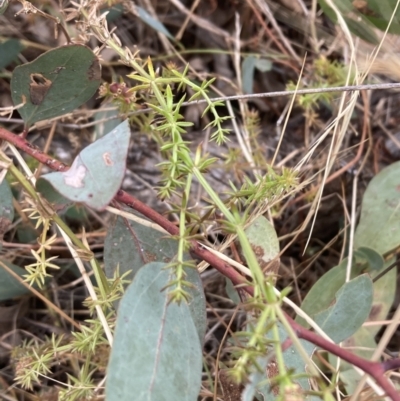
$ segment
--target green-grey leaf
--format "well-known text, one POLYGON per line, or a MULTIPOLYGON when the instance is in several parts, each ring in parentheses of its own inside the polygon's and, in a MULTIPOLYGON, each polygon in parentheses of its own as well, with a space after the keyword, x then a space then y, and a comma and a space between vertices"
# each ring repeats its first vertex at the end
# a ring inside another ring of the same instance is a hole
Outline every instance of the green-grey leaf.
POLYGON ((95 114, 96 127, 95 130, 94 141, 102 137, 106 134, 111 131, 115 128, 122 122, 121 118, 118 118, 118 109, 110 109, 112 110, 100 111, 95 114), (101 121, 105 119, 107 121, 101 121))
MULTIPOLYGON (((268 361, 268 357, 257 358, 257 363, 260 370, 256 370, 249 375, 248 383, 246 385, 242 393, 242 401, 253 401, 257 393, 261 394, 264 392, 264 388, 267 387, 267 394, 270 390, 269 385, 266 381, 266 377, 265 372, 267 368, 268 361)), ((265 397, 262 398, 265 400, 265 397)))
MULTIPOLYGON (((390 310, 395 298, 397 285, 397 269, 395 268, 387 273, 373 284, 374 289, 374 293, 372 309, 368 321, 380 321, 385 320, 390 310)), ((389 266, 395 262, 395 258, 391 258, 385 263, 380 271, 371 273, 372 278, 373 277, 378 274, 389 266)), ((374 335, 380 330, 381 326, 377 324, 366 327, 366 329, 374 335)))
POLYGON ((392 15, 397 3, 397 0, 367 0, 368 9, 374 12, 373 15, 366 15, 366 18, 374 25, 379 29, 386 30, 389 23, 391 20, 391 24, 389 28, 389 32, 393 34, 400 34, 400 10, 398 7, 392 20, 392 15))
MULTIPOLYGON (((24 294, 29 293, 28 289, 12 276, 0 265, 0 302, 24 295, 24 294)), ((5 260, 1 261, 15 273, 23 279, 23 275, 27 273, 25 270, 5 260)))
MULTIPOLYGON (((168 234, 160 232, 150 227, 145 226, 135 221, 125 219, 121 217, 116 217, 109 227, 105 241, 104 250, 105 273, 107 277, 112 278, 118 265, 120 275, 130 271, 133 273, 128 278, 132 279, 143 265, 152 262, 159 262, 168 263, 174 259, 178 250, 178 242, 174 239, 169 238, 168 234)), ((189 293, 191 298, 189 305, 190 310, 197 329, 200 340, 203 343, 207 325, 206 316, 206 306, 204 293, 201 279, 197 270, 189 268, 185 270, 187 277, 184 279, 192 284, 186 289, 189 293)), ((190 259, 189 255, 185 255, 187 260, 190 259)))
POLYGON ((242 88, 244 93, 252 94, 253 92, 253 85, 254 71, 256 63, 256 58, 253 56, 248 56, 243 60, 241 68, 242 72, 242 88))
POLYGON ((2 239, 4 234, 7 232, 11 225, 14 217, 14 213, 13 198, 11 190, 8 182, 4 179, 0 186, 0 239, 2 239))
POLYGON ((48 181, 62 196, 75 202, 81 202, 88 206, 98 210, 103 210, 110 202, 120 188, 125 172, 125 166, 130 137, 130 133, 128 121, 126 120, 107 135, 88 146, 77 156, 69 170, 65 172, 58 172, 46 174, 39 179, 48 181))
POLYGON ((354 255, 355 257, 364 261, 368 264, 370 270, 381 270, 384 264, 384 259, 381 254, 380 254, 373 249, 372 248, 364 247, 360 247, 354 251, 354 255))
MULTIPOLYGON (((265 357, 257 359, 262 372, 257 370, 250 374, 249 381, 242 394, 242 401, 253 401, 254 396, 258 394, 262 396, 264 401, 274 401, 280 399, 279 395, 275 395, 271 388, 265 372, 267 367, 267 364, 272 362, 270 356, 266 355, 265 357)), ((308 392, 311 388, 306 369, 306 363, 294 345, 292 345, 284 351, 283 358, 287 369, 292 371, 297 375, 303 374, 304 376, 295 378, 296 383, 300 385, 301 389, 308 392)), ((311 357, 315 349, 314 345, 304 340, 300 340, 300 343, 308 356, 311 357)), ((278 323, 279 335, 280 341, 282 342, 289 336, 283 327, 281 323, 278 323)), ((309 401, 313 401, 319 399, 309 395, 304 395, 304 400, 309 401)), ((272 341, 272 335, 268 336, 272 341)))
MULTIPOLYGON (((358 36, 367 41, 371 43, 379 43, 378 38, 374 31, 368 22, 367 17, 360 13, 356 11, 352 3, 352 0, 338 0, 334 3, 339 9, 346 23, 351 31, 358 36), (357 19, 353 19, 355 15, 357 19)), ((333 22, 337 23, 337 18, 336 14, 332 9, 326 2, 325 0, 317 0, 323 11, 333 22)))
MULTIPOLYGON (((336 293, 345 282, 347 259, 346 257, 339 265, 332 268, 319 279, 313 286, 307 294, 302 303, 301 307, 309 316, 313 316, 327 308, 328 308, 336 293)), ((307 328, 306 322, 297 315, 296 320, 307 328)))
POLYGON ((279 241, 275 230, 269 220, 263 216, 258 216, 245 231, 248 239, 260 265, 263 270, 268 267, 270 263, 279 253, 279 241))
POLYGON ((51 203, 53 208, 58 212, 66 210, 69 206, 73 204, 73 201, 63 196, 52 186, 50 182, 44 179, 39 179, 36 184, 36 188, 39 193, 43 195, 46 200, 51 203))
POLYGON ((113 6, 102 10, 102 14, 104 12, 108 12, 106 16, 106 19, 108 23, 114 22, 120 17, 124 14, 124 8, 123 4, 114 4, 113 6))
POLYGON ((87 46, 73 44, 60 47, 43 54, 33 61, 15 68, 11 81, 11 92, 14 105, 26 104, 18 110, 27 127, 36 122, 66 114, 76 109, 92 97, 101 83, 101 67, 98 59, 87 46))
POLYGON ((256 68, 261 72, 266 72, 271 71, 272 67, 272 63, 270 60, 266 59, 257 59, 255 63, 255 68, 256 68))
POLYGON ((365 192, 362 202, 360 221, 355 233, 355 247, 368 247, 372 248, 382 255, 400 246, 400 162, 397 162, 385 168, 371 180, 365 192))
POLYGON ((137 9, 138 13, 138 17, 145 23, 152 28, 158 32, 163 34, 167 37, 172 40, 176 40, 175 39, 170 33, 164 25, 158 20, 154 18, 145 10, 141 7, 139 6, 134 7, 137 9))
POLYGON ((175 303, 169 303, 167 290, 162 290, 171 280, 169 271, 164 269, 167 265, 163 263, 150 263, 143 267, 137 274, 121 300, 116 324, 115 337, 107 372, 106 397, 107 401, 129 401, 133 398, 137 401, 194 401, 198 398, 201 383, 202 361, 202 352, 200 342, 188 307, 184 302, 179 305, 175 303))
POLYGON ((23 47, 20 41, 16 39, 10 39, 6 41, 1 43, 0 44, 0 70, 1 70, 5 68, 15 60, 20 52, 22 51, 23 47))
POLYGON ((237 305, 240 304, 241 301, 237 290, 232 283, 231 279, 225 278, 225 289, 228 296, 232 302, 237 305))
MULTIPOLYGON (((335 295, 345 283, 347 263, 348 259, 346 258, 338 265, 331 269, 320 278, 314 285, 303 300, 301 307, 306 313, 312 317, 328 308, 335 297, 335 295)), ((369 321, 382 320, 386 318, 394 299, 396 284, 396 270, 394 268, 373 284, 374 289, 372 310, 369 316, 369 321)), ((362 273, 363 265, 353 265, 352 270, 351 279, 362 273)), ((379 271, 369 271, 372 278, 377 275, 393 262, 393 260, 388 260, 379 271)), ((296 321, 307 327, 306 322, 301 318, 297 316, 296 321)), ((369 330, 379 330, 379 326, 370 326, 369 330)))
POLYGON ((315 321, 328 336, 336 343, 338 343, 348 338, 358 330, 367 319, 371 310, 373 295, 373 287, 372 282, 368 275, 364 274, 344 284, 336 294, 333 305, 327 309, 313 316, 315 321))
POLYGON ((0 3, 0 15, 4 14, 7 9, 9 4, 9 0, 1 0, 0 3))
MULTIPOLYGON (((353 353, 367 360, 371 360, 373 354, 377 346, 374 337, 376 336, 370 332, 367 327, 361 327, 356 333, 346 340, 342 342, 342 347, 347 348, 353 353)), ((351 365, 341 359, 339 371, 341 381, 342 380, 348 395, 351 395, 354 391, 361 377, 354 369, 351 365)), ((329 353, 329 360, 332 366, 337 366, 337 357, 329 353)))
MULTIPOLYGON (((388 23, 392 16, 392 15, 397 3, 397 0, 367 0, 366 2, 369 10, 374 11, 376 14, 380 14, 386 21, 388 23)), ((400 14, 400 9, 398 8, 393 18, 394 22, 398 21, 398 18, 400 14)))

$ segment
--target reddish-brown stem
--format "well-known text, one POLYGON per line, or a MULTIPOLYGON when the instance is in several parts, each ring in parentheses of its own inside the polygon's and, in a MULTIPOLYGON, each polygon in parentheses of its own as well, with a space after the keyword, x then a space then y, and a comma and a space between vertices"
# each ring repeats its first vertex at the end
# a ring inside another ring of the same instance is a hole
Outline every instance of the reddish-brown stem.
MULTIPOLYGON (((47 166, 56 171, 67 171, 69 167, 44 153, 38 148, 30 143, 22 137, 14 134, 0 127, 0 138, 6 140, 47 166)), ((139 212, 162 227, 172 235, 179 235, 179 230, 177 226, 161 215, 125 191, 119 190, 113 200, 124 204, 139 212)), ((247 282, 244 277, 233 268, 195 241, 191 241, 191 251, 214 267, 222 274, 230 279, 231 281, 240 286, 250 293, 252 290, 252 286, 246 286, 247 282)))
MULTIPOLYGON (((359 368, 374 378, 379 385, 393 401, 400 401, 400 395, 388 380, 384 374, 387 370, 400 367, 400 360, 387 361, 382 363, 369 361, 349 352, 335 344, 328 341, 311 331, 301 326, 293 320, 290 316, 286 315, 288 321, 294 330, 298 338, 306 340, 359 368)), ((192 241, 191 247, 191 251, 214 267, 222 274, 230 279, 235 285, 239 285, 251 295, 253 295, 253 289, 247 282, 241 274, 195 241, 192 241)), ((42 163, 57 171, 66 171, 69 167, 58 161, 49 157, 49 156, 20 136, 14 134, 0 127, 0 138, 9 142, 18 148, 35 158, 42 163)), ((161 215, 126 192, 119 190, 113 200, 124 204, 139 212, 162 227, 172 235, 178 235, 179 231, 178 227, 161 215)))
MULTIPOLYGON (((139 212, 162 227, 172 235, 179 235, 179 228, 167 219, 131 195, 119 189, 114 199, 115 200, 126 205, 139 212)), ((229 265, 195 241, 191 241, 191 251, 199 257, 207 262, 236 284, 243 285, 247 292, 251 291, 252 287, 244 285, 247 283, 243 276, 229 265)))
POLYGON ((396 401, 400 400, 400 395, 384 374, 388 369, 383 365, 385 363, 369 361, 349 352, 337 345, 326 340, 315 333, 301 326, 288 316, 286 316, 290 324, 294 330, 298 338, 306 340, 315 345, 338 357, 359 368, 374 378, 379 385, 392 400, 396 401))

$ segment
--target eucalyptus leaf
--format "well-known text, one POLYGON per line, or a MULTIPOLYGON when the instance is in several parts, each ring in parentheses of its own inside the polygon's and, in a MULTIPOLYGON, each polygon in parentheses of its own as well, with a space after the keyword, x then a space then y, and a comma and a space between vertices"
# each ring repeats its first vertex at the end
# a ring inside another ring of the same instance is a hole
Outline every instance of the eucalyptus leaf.
MULTIPOLYGON (((128 220, 121 217, 116 217, 111 223, 105 240, 104 251, 105 272, 107 277, 112 278, 115 274, 117 267, 120 275, 130 272, 132 273, 126 278, 133 279, 140 269, 146 264, 152 262, 158 262, 167 263, 172 261, 176 256, 178 249, 178 242, 174 239, 170 238, 166 233, 161 232, 132 220, 128 220)), ((191 298, 189 304, 189 308, 196 326, 200 341, 203 343, 207 325, 205 298, 201 279, 199 273, 196 269, 189 268, 185 270, 186 276, 185 280, 190 283, 190 287, 186 288, 191 298)), ((186 259, 189 260, 190 256, 186 254, 186 259)), ((131 208, 126 211, 132 212, 131 208)), ((137 216, 144 219, 142 215, 137 216)))
MULTIPOLYGON (((344 259, 341 264, 331 269, 318 280, 307 294, 302 303, 301 307, 309 316, 314 317, 320 313, 328 309, 334 301, 336 294, 345 283, 347 264, 347 259, 344 259)), ((368 321, 377 321, 385 319, 393 302, 396 286, 396 270, 392 270, 385 275, 373 284, 373 298, 371 310, 368 316, 368 321)), ((376 271, 371 271, 370 274, 372 278, 377 275, 394 261, 390 260, 383 265, 382 270, 376 271)), ((360 269, 362 265, 358 266, 353 266, 351 278, 355 278, 361 273, 360 269)), ((297 316, 296 321, 306 327, 308 326, 303 319, 297 316)), ((379 326, 371 326, 367 329, 375 332, 379 330, 379 326)), ((360 343, 356 345, 362 346, 360 343)))
POLYGON ((73 204, 73 201, 63 196, 52 186, 50 182, 45 179, 39 179, 36 183, 36 189, 52 206, 57 212, 61 212, 66 210, 70 206, 73 204))
MULTIPOLYGON (((347 348, 353 353, 367 360, 371 360, 373 354, 377 346, 374 336, 368 329, 368 327, 361 327, 356 333, 346 340, 341 343, 342 347, 347 348)), ((342 360, 340 362, 339 375, 346 389, 348 395, 352 395, 361 378, 360 374, 356 372, 353 366, 342 360)), ((337 357, 329 353, 329 360, 332 366, 338 366, 337 357)))
POLYGON ((354 243, 356 248, 363 247, 368 247, 372 248, 382 255, 400 246, 400 198, 399 194, 400 176, 400 161, 385 168, 371 180, 363 196, 360 220, 359 224, 356 229, 354 243))
POLYGON ((14 217, 14 213, 13 198, 11 189, 7 181, 4 179, 0 184, 0 240, 2 239, 4 234, 8 231, 13 221, 14 217))
POLYGON ((276 259, 280 251, 278 238, 274 228, 267 218, 263 216, 259 216, 252 222, 250 226, 246 228, 245 233, 256 256, 261 269, 266 273, 274 275, 277 274, 279 267, 279 260, 276 259))
POLYGON ((267 72, 272 70, 272 63, 270 60, 261 58, 256 60, 255 67, 261 72, 267 72))
MULTIPOLYGON (((11 275, 0 265, 0 302, 3 301, 12 299, 29 293, 29 289, 28 289, 23 285, 15 278, 11 275)), ((1 260, 2 264, 3 263, 15 273, 23 280, 24 278, 25 270, 5 260, 1 260)))
POLYGON ((18 110, 27 127, 38 121, 56 117, 69 113, 88 101, 95 93, 101 82, 101 67, 98 59, 88 47, 81 45, 74 44, 64 46, 48 51, 31 62, 22 65, 15 68, 11 80, 11 92, 14 105, 25 104, 18 110))
MULTIPOLYGON (((335 4, 338 8, 351 32, 358 36, 364 40, 375 44, 379 43, 378 38, 374 31, 373 26, 368 22, 368 18, 356 10, 353 4, 353 0, 336 0, 335 4)), ((319 5, 325 14, 335 23, 337 23, 337 15, 327 3, 326 0, 318 0, 319 5)))
POLYGON ((368 275, 364 274, 353 279, 343 285, 336 294, 332 305, 327 309, 313 316, 314 320, 327 335, 336 343, 338 343, 348 338, 358 330, 367 319, 371 310, 373 297, 373 287, 372 282, 368 275))
POLYGON ((104 12, 107 12, 106 19, 108 23, 116 22, 117 19, 123 16, 124 12, 124 8, 123 4, 114 4, 113 6, 105 9, 104 12))
POLYGON ((118 109, 112 109, 110 110, 96 112, 95 116, 96 126, 94 136, 94 141, 102 137, 117 127, 122 121, 122 119, 118 117, 118 109))
POLYGON ((138 17, 145 23, 156 31, 163 34, 168 38, 172 40, 176 40, 175 39, 163 24, 158 20, 152 17, 146 10, 139 6, 134 7, 136 8, 138 13, 138 17))
POLYGON ((372 248, 364 247, 360 247, 354 251, 354 256, 359 259, 363 260, 368 265, 369 269, 374 270, 381 270, 385 262, 384 259, 381 254, 380 254, 373 249, 372 248))
POLYGON ((367 9, 369 12, 365 15, 368 20, 380 30, 386 30, 390 21, 391 22, 388 32, 395 34, 400 34, 400 8, 397 8, 396 13, 393 15, 395 9, 397 4, 397 0, 367 0, 367 9))
POLYGON ((256 64, 256 58, 253 56, 249 56, 245 57, 242 63, 241 69, 242 73, 242 84, 243 92, 245 93, 252 94, 253 92, 254 71, 256 64))
POLYGON ((166 264, 154 262, 146 265, 136 273, 134 280, 125 293, 120 303, 116 324, 114 345, 112 349, 107 373, 106 390, 106 400, 111 401, 147 401, 194 401, 198 398, 201 383, 202 363, 202 353, 200 341, 187 304, 183 302, 179 305, 169 301, 168 292, 165 288, 172 278, 169 271, 165 270, 166 264))
POLYGON ((240 304, 241 300, 237 290, 232 283, 231 279, 225 278, 225 289, 228 296, 232 302, 236 305, 240 304))
MULTIPOLYGON (((41 177, 40 180, 46 180, 64 197, 75 202, 81 202, 88 206, 98 210, 103 210, 110 202, 120 188, 125 172, 125 166, 130 137, 130 133, 128 121, 126 120, 108 134, 85 148, 75 159, 70 169, 64 172, 56 172, 47 174, 41 177)), ((38 183, 39 186, 44 184, 38 183)))
MULTIPOLYGON (((264 357, 258 358, 257 362, 260 369, 256 370, 250 374, 248 382, 242 394, 242 401, 252 401, 255 396, 260 395, 264 401, 274 401, 280 399, 277 389, 271 388, 270 382, 275 376, 279 374, 276 367, 276 362, 269 354, 264 357)), ((283 352, 283 357, 286 369, 291 371, 298 376, 295 381, 300 387, 301 391, 310 391, 311 388, 306 369, 306 363, 297 349, 293 344, 283 352)), ((315 345, 300 339, 300 344, 310 359, 315 349, 315 345)), ((286 340, 288 335, 281 323, 278 323, 279 337, 279 341, 282 342, 286 340)), ((301 399, 308 401, 318 400, 318 398, 310 395, 302 394, 301 399)), ((273 340, 272 335, 269 333, 269 338, 273 340)))
MULTIPOLYGON (((374 289, 373 304, 368 320, 370 322, 377 322, 385 320, 390 310, 395 298, 397 286, 397 270, 394 268, 388 272, 373 284, 374 289)), ((377 272, 372 272, 370 277, 373 277, 394 263, 395 258, 391 258, 383 265, 382 269, 377 272)), ((376 335, 381 328, 379 324, 368 326, 366 328, 371 334, 376 335)))
POLYGON ((9 66, 13 61, 17 59, 18 55, 23 49, 24 48, 20 41, 17 39, 10 39, 6 41, 1 43, 0 44, 0 70, 1 70, 9 66))
POLYGON ((0 15, 4 14, 7 9, 9 4, 9 0, 0 0, 0 15))

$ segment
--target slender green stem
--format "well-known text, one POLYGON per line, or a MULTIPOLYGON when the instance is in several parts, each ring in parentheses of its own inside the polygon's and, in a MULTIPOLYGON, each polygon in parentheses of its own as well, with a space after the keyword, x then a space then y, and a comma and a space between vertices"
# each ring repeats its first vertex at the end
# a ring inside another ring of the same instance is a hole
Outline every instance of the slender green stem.
POLYGON ((284 327, 290 338, 293 344, 293 345, 300 354, 304 361, 307 365, 309 373, 314 376, 319 376, 319 374, 313 363, 301 343, 298 337, 294 331, 292 327, 287 320, 287 319, 281 308, 277 308, 276 313, 278 318, 284 327))
POLYGON ((279 330, 276 317, 277 317, 276 310, 281 308, 276 304, 271 307, 271 319, 274 323, 272 326, 272 333, 274 340, 274 347, 275 357, 279 373, 280 380, 279 385, 281 396, 284 396, 284 391, 286 387, 292 385, 291 381, 287 374, 285 362, 283 356, 281 341, 279 333, 279 330))
POLYGON ((16 178, 27 192, 34 200, 38 202, 39 201, 39 197, 32 185, 29 181, 19 170, 15 165, 11 163, 8 168, 10 173, 16 178))

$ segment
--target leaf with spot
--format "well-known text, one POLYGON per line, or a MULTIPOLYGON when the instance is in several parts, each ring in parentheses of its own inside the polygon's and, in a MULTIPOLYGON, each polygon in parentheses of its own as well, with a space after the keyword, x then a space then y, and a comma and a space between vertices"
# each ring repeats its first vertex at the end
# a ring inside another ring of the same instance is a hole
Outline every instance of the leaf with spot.
POLYGON ((111 401, 147 401, 197 401, 201 384, 202 364, 202 348, 188 306, 185 302, 178 304, 169 302, 168 291, 163 289, 172 280, 171 272, 165 269, 166 263, 150 263, 140 269, 121 300, 118 312, 115 333, 115 341, 112 349, 107 373, 106 390, 106 400, 111 401))
POLYGON ((14 69, 11 81, 11 94, 15 106, 25 103, 18 111, 28 127, 38 121, 54 118, 71 112, 89 100, 95 93, 101 82, 101 67, 98 59, 90 49, 83 45, 72 44, 60 47, 46 52, 33 61, 19 66, 14 69))
POLYGON ((278 271, 280 263, 277 257, 279 253, 279 241, 275 229, 265 216, 258 216, 245 231, 248 239, 257 258, 258 263, 265 274, 276 275, 278 271))
MULTIPOLYGON (((167 233, 158 231, 151 227, 141 224, 136 221, 130 220, 120 217, 115 217, 108 228, 104 246, 104 253, 105 273, 108 278, 112 278, 118 266, 119 276, 130 271, 132 273, 126 278, 133 279, 139 270, 146 264, 152 262, 158 262, 167 263, 172 261, 176 255, 178 250, 178 244, 177 240, 170 238, 167 233)), ((185 270, 186 276, 185 280, 192 285, 186 289, 190 295, 189 309, 191 313, 197 329, 199 338, 203 343, 207 325, 206 314, 206 306, 204 293, 201 278, 197 270, 189 268, 185 270)), ((187 260, 191 259, 189 255, 185 255, 187 260)), ((141 215, 135 215, 143 219, 145 218, 141 215)), ((131 213, 132 209, 125 209, 131 213)))
POLYGON ((128 121, 126 120, 108 134, 85 148, 80 153, 75 159, 70 169, 65 172, 55 172, 44 175, 39 179, 48 181, 62 196, 75 202, 81 202, 90 207, 97 210, 103 210, 110 202, 120 188, 125 172, 125 166, 130 137, 130 132, 128 121))

